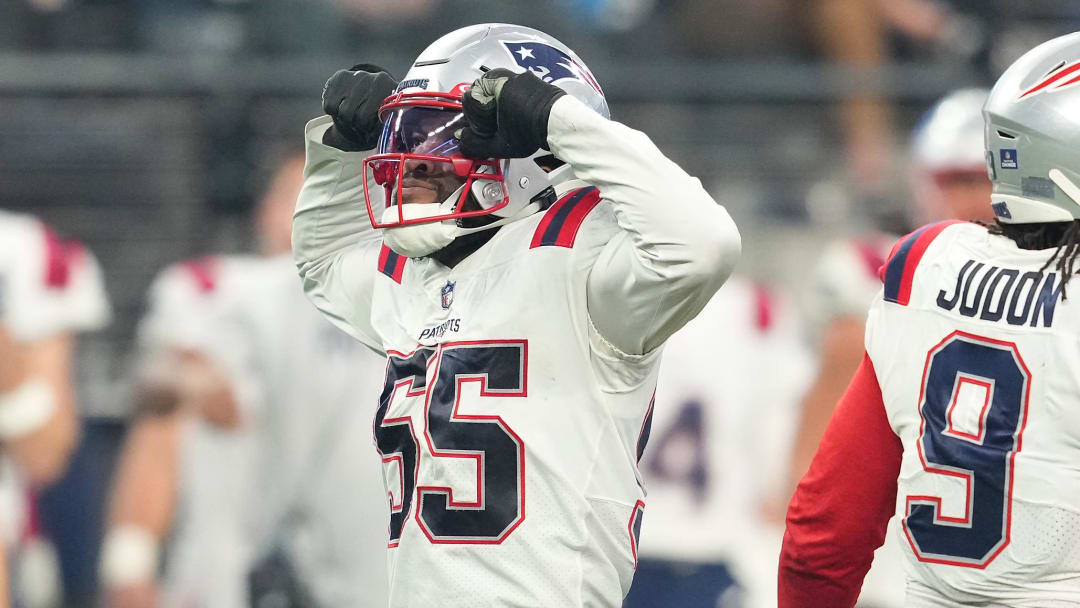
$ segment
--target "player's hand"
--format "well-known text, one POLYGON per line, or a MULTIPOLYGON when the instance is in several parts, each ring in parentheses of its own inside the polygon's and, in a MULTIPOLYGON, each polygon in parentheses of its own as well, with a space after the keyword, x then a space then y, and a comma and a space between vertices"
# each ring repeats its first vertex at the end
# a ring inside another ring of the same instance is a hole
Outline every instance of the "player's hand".
POLYGON ((228 379, 214 364, 200 353, 185 353, 182 370, 181 399, 192 408, 197 415, 210 425, 221 430, 230 430, 239 427, 243 421, 243 416, 232 385, 228 379))
POLYGON ((322 100, 324 112, 333 119, 333 125, 324 136, 322 143, 346 151, 362 151, 374 148, 383 127, 377 113, 385 98, 392 94, 398 83, 385 69, 371 64, 360 64, 348 70, 339 70, 329 78, 323 89, 322 100))
POLYGON ((462 101, 467 126, 456 134, 461 143, 461 150, 464 156, 475 159, 502 158, 526 158, 541 148, 548 149, 547 128, 550 111, 556 100, 565 95, 565 91, 541 80, 529 71, 517 73, 502 68, 489 71, 475 81, 465 94, 462 101))

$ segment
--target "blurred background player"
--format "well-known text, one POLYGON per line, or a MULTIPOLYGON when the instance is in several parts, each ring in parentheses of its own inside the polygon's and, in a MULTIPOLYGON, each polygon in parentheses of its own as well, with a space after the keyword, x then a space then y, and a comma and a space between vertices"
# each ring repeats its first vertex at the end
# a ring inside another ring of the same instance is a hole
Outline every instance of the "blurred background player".
POLYGON ((644 432, 648 439, 640 464, 647 493, 635 579, 623 608, 657 608, 665 605, 691 608, 758 607, 775 605, 775 567, 782 534, 782 513, 779 506, 786 498, 784 481, 799 401, 813 370, 794 314, 787 304, 756 282, 733 276, 696 318, 667 341, 651 418, 644 432))
POLYGON ((1080 124, 1072 111, 1080 97, 1075 74, 1080 68, 1080 33, 1043 43, 1016 61, 992 89, 984 108, 986 155, 993 188, 985 202, 997 218, 993 224, 952 220, 927 225, 899 240, 883 270, 884 287, 869 313, 862 360, 790 505, 780 569, 780 606, 853 606, 865 573, 894 513, 893 534, 902 544, 908 580, 904 606, 1070 606, 1080 604, 1080 558, 1077 554, 1080 504, 1077 443, 1075 345, 1079 328, 1075 304, 1067 298, 1080 242, 1080 124))
MULTIPOLYGON (((73 356, 76 333, 99 329, 109 321, 109 308, 97 263, 91 254, 76 242, 59 238, 50 228, 30 216, 0 211, 0 447, 0 551, 7 552, 7 565, 14 587, 15 600, 35 607, 59 600, 55 564, 36 527, 35 493, 63 475, 79 436, 78 404, 73 383, 73 356)), ((7 584, 0 586, 0 593, 6 596, 7 584)))
POLYGON ((382 374, 379 360, 321 318, 303 296, 290 253, 291 213, 302 182, 303 156, 291 155, 280 165, 257 209, 256 222, 263 257, 219 256, 176 265, 163 272, 150 292, 150 310, 141 323, 137 391, 140 413, 128 437, 114 489, 102 567, 111 605, 119 608, 161 606, 250 606, 267 593, 289 598, 290 606, 381 606, 385 604, 384 505, 378 459, 371 444, 370 411, 362 406, 375 400, 382 374), (164 575, 158 579, 159 554, 166 539, 164 575))
MULTIPOLYGON (((872 233, 829 243, 815 271, 813 291, 808 312, 820 350, 817 376, 803 400, 801 418, 792 453, 790 489, 805 472, 837 402, 862 358, 865 317, 867 309, 882 287, 879 273, 897 237, 881 232, 872 233)), ((994 217, 985 202, 991 191, 983 142, 982 107, 988 92, 980 89, 962 89, 951 93, 937 103, 926 113, 913 134, 910 146, 910 183, 914 198, 912 213, 920 222, 949 218, 989 221, 994 217)), ((886 545, 864 588, 863 602, 880 606, 899 606, 903 600, 897 595, 902 579, 897 548, 890 543, 886 545)))

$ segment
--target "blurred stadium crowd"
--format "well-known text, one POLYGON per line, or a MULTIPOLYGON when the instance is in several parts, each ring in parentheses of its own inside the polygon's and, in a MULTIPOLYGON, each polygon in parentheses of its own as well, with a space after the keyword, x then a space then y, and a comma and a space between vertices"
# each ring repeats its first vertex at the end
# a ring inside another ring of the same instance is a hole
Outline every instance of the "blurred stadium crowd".
MULTIPOLYGON (((737 363, 731 351, 717 358, 770 386, 767 395, 744 391, 723 397, 754 403, 785 401, 755 424, 795 436, 799 405, 818 365, 811 356, 826 332, 808 308, 817 259, 828 242, 872 228, 899 234, 939 211, 917 205, 909 135, 932 103, 956 88, 987 86, 1020 52, 1080 25, 1080 4, 1066 0, 677 0, 498 0, 6 0, 0 4, 0 210, 32 214, 97 257, 112 312, 111 323, 69 323, 63 331, 80 330, 73 383, 83 432, 64 475, 29 485, 33 500, 7 542, 46 541, 56 550, 15 578, 26 606, 151 606, 146 597, 106 597, 99 580, 100 549, 107 526, 141 518, 170 548, 175 585, 203 586, 198 569, 242 572, 261 561, 273 588, 298 575, 313 592, 310 605, 367 605, 334 587, 361 575, 332 569, 347 560, 304 534, 360 538, 374 530, 367 581, 382 568, 383 493, 370 442, 370 417, 381 386, 379 363, 325 332, 294 288, 286 229, 302 166, 297 160, 303 123, 318 113, 321 84, 334 70, 360 62, 383 64, 400 77, 421 48, 448 30, 478 22, 512 22, 543 29, 578 50, 603 85, 616 119, 645 132, 728 208, 743 232, 742 278, 722 290, 717 306, 747 318, 746 342, 755 340, 753 327, 782 327, 782 335, 737 363), (236 442, 221 436, 242 434, 251 407, 262 409, 256 461, 224 467, 236 442), (187 504, 180 494, 199 484, 224 486, 222 503, 187 504), (230 286, 213 312, 198 313, 199 289, 210 290, 219 279, 230 286), (136 411, 171 399, 198 404, 149 421, 136 411), (318 385, 307 366, 340 366, 338 386, 318 385), (298 574, 275 560, 280 548, 301 554, 298 574), (765 376, 770 364, 788 370, 783 384, 765 376), (229 541, 229 535, 250 527, 258 541, 229 541), (335 527, 352 512, 366 530, 335 527), (229 336, 222 327, 245 327, 248 337, 229 336), (368 458, 371 466, 327 466, 368 458), (220 556, 221 546, 233 546, 244 555, 220 556), (343 492, 347 479, 369 491, 343 492), (235 311, 263 310, 273 301, 264 318, 235 311), (165 488, 124 490, 157 481, 165 488), (231 389, 214 385, 224 374, 231 389)), ((769 454, 756 458, 739 449, 699 455, 705 394, 659 397, 652 456, 645 461, 658 486, 685 481, 700 495, 707 493, 707 468, 721 466, 726 476, 777 479, 761 496, 736 496, 716 514, 681 513, 705 526, 733 509, 760 509, 775 529, 786 500, 790 438, 780 446, 750 441, 769 454)), ((678 369, 691 369, 701 349, 724 350, 740 330, 703 320, 701 334, 720 333, 719 342, 672 344, 678 369)), ((706 550, 661 549, 659 559, 709 562, 719 559, 706 550)), ((247 590, 203 590, 217 600, 191 599, 187 606, 235 606, 221 598, 247 590)), ((642 543, 669 535, 654 512, 643 526, 642 543)), ((736 429, 756 422, 724 419, 736 429)), ((723 438, 725 447, 753 437, 723 438)), ((744 581, 753 574, 725 572, 744 581)))

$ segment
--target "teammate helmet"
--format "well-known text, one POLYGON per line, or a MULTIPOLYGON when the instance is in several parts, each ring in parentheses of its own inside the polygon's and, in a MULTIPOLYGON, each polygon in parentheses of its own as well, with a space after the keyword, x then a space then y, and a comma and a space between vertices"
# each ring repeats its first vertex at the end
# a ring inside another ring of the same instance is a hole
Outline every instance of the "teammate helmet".
POLYGON ((505 68, 517 72, 529 70, 545 81, 558 86, 605 117, 609 114, 603 92, 589 70, 573 51, 549 35, 527 27, 504 24, 482 24, 462 28, 440 38, 422 52, 396 89, 379 110, 385 126, 375 154, 366 160, 365 196, 370 219, 375 228, 391 228, 429 224, 441 233, 433 239, 421 239, 444 245, 447 238, 521 219, 554 203, 554 185, 574 178, 569 167, 541 148, 529 158, 474 160, 463 158, 454 132, 466 126, 460 99, 472 82, 490 69, 505 68), (446 200, 432 204, 407 204, 402 199, 403 182, 408 178, 408 164, 418 162, 440 164, 464 182, 446 200), (482 226, 462 227, 460 219, 488 215, 497 219, 482 226))
POLYGON ((933 173, 984 171, 986 164, 983 146, 984 127, 981 112, 989 92, 984 89, 968 88, 953 91, 937 102, 922 118, 915 130, 912 140, 912 157, 918 168, 933 173))
POLYGON ((997 220, 1007 223, 1062 222, 1080 218, 1080 85, 1080 33, 1074 33, 1045 42, 1028 52, 1010 66, 996 83, 984 108, 986 157, 993 187, 992 204, 997 220))
POLYGON ((986 165, 983 141, 984 131, 981 111, 988 94, 985 89, 967 88, 951 92, 934 104, 921 118, 912 135, 910 146, 912 170, 909 174, 920 224, 942 218, 968 214, 967 209, 957 208, 971 206, 976 214, 985 207, 985 198, 980 196, 968 205, 966 199, 958 202, 956 192, 950 185, 967 184, 976 179, 986 187, 986 165))

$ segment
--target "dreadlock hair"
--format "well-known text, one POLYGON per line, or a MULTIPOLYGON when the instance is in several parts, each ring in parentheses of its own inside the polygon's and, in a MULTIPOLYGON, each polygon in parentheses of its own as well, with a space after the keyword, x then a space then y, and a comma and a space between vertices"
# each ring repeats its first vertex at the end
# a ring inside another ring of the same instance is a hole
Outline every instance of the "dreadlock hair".
POLYGON ((996 220, 992 223, 977 222, 987 228, 990 234, 1004 236, 1012 240, 1020 249, 1037 250, 1054 248, 1053 253, 1038 272, 1044 272, 1056 261, 1055 267, 1062 276, 1062 300, 1067 298, 1066 285, 1071 277, 1076 274, 1075 265, 1080 254, 1080 218, 1069 222, 1034 223, 1020 224, 1006 224, 996 220))

